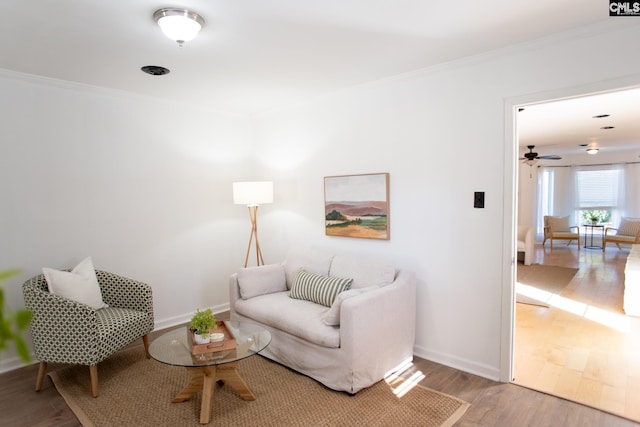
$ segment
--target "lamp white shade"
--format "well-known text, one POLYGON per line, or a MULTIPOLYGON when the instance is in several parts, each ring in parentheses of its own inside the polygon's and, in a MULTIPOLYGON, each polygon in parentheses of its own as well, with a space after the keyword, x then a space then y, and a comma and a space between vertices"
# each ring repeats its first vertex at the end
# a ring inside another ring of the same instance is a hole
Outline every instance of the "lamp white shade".
POLYGON ((233 196, 234 204, 240 204, 252 206, 269 203, 273 203, 273 182, 269 181, 261 181, 255 182, 233 182, 233 196))

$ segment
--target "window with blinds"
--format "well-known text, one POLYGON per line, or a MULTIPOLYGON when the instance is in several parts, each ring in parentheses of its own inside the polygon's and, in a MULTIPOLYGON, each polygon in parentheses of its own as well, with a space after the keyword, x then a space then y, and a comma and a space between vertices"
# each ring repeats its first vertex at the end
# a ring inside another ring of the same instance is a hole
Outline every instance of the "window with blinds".
POLYGON ((608 210, 617 207, 618 199, 618 187, 620 179, 620 170, 607 169, 605 170, 581 170, 576 172, 576 194, 577 198, 576 203, 578 209, 603 209, 608 210))

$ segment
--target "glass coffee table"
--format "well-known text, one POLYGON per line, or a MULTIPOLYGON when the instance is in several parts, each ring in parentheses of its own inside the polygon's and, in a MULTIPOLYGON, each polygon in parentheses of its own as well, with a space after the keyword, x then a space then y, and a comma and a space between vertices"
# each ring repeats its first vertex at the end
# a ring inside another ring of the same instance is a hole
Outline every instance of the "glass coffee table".
POLYGON ((257 354, 266 348, 271 341, 271 334, 261 327, 250 323, 230 321, 225 321, 224 326, 233 334, 237 344, 235 348, 229 350, 192 355, 187 333, 187 327, 176 329, 165 333, 154 340, 149 347, 150 356, 157 361, 170 365, 185 367, 190 374, 192 380, 172 399, 173 403, 185 401, 202 390, 202 400, 200 414, 200 424, 210 423, 212 402, 216 382, 222 381, 232 387, 243 400, 252 400, 256 398, 238 371, 237 362, 257 354))

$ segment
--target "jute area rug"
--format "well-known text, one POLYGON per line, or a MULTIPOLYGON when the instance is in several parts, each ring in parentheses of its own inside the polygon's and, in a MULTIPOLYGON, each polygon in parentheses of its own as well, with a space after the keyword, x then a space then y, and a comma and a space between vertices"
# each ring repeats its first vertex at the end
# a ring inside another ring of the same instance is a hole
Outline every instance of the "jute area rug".
MULTIPOLYGON (((311 379, 260 356, 254 356, 240 362, 239 370, 258 399, 244 402, 228 385, 216 385, 214 393, 211 426, 451 426, 465 413, 469 404, 458 399, 420 386, 415 386, 402 397, 395 397, 391 386, 383 380, 353 396, 331 390, 311 379)), ((144 357, 144 350, 139 346, 121 351, 99 364, 100 389, 98 398, 91 398, 89 368, 82 366, 71 366, 49 373, 56 387, 83 426, 199 426, 201 393, 183 403, 171 403, 171 399, 188 383, 189 376, 185 368, 168 366, 144 357)))
POLYGON ((578 268, 571 268, 537 264, 533 264, 528 266, 522 265, 517 265, 516 302, 544 306, 548 307, 551 299, 555 295, 559 295, 571 281, 577 272, 578 268))

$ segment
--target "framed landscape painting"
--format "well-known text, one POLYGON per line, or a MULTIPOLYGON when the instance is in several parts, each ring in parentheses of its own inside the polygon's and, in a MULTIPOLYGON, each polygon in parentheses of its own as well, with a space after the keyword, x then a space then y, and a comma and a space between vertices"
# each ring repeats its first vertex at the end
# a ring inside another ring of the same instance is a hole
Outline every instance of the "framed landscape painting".
POLYGON ((325 227, 326 235, 337 236, 389 240, 389 173, 384 173, 371 174, 332 176, 324 178, 325 204, 325 227))

